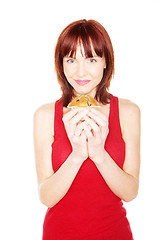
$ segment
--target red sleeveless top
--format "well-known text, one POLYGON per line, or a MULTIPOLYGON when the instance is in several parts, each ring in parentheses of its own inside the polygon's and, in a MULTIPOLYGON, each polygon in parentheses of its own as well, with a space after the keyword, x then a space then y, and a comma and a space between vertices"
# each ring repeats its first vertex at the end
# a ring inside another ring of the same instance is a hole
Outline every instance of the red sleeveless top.
MULTIPOLYGON (((44 220, 43 229, 43 240, 133 240, 132 234, 129 223, 126 217, 126 211, 123 206, 121 199, 116 196, 110 189, 93 162, 88 158, 82 165, 66 195, 53 207, 48 209, 44 220)), ((123 167, 125 156, 125 143, 122 137, 119 116, 118 98, 113 96, 110 102, 109 125, 109 132, 105 144, 105 149, 120 168, 123 167)), ((55 137, 52 146, 52 164, 54 172, 56 172, 68 157, 72 151, 72 148, 69 140, 62 120, 63 114, 63 106, 58 99, 55 104, 55 114, 54 125, 55 137)))

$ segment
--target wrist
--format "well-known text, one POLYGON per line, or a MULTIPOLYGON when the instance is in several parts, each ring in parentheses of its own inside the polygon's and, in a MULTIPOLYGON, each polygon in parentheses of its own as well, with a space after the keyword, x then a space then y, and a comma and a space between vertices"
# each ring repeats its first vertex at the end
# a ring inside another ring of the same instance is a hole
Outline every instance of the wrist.
POLYGON ((106 150, 104 148, 103 150, 99 152, 91 158, 91 159, 95 164, 100 165, 104 163, 106 154, 106 150))
POLYGON ((86 160, 87 156, 86 158, 78 155, 76 152, 72 151, 72 153, 70 155, 70 160, 73 164, 78 165, 80 165, 86 160))

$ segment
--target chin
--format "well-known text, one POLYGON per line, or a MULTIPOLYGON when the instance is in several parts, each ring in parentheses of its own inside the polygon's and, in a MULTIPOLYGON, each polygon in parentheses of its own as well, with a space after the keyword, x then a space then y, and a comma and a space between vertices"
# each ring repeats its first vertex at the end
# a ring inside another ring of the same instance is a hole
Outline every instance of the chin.
POLYGON ((89 95, 93 97, 95 96, 95 92, 91 90, 86 91, 88 90, 86 89, 85 89, 81 90, 83 89, 79 90, 77 88, 77 92, 75 89, 75 95, 89 95))

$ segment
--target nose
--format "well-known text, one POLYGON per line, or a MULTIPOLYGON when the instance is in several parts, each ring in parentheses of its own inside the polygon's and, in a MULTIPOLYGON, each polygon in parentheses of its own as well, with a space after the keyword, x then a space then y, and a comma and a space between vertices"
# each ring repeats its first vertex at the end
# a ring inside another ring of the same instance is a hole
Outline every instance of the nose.
POLYGON ((85 62, 81 61, 83 62, 79 62, 77 66, 77 77, 81 78, 85 76, 86 72, 85 62))

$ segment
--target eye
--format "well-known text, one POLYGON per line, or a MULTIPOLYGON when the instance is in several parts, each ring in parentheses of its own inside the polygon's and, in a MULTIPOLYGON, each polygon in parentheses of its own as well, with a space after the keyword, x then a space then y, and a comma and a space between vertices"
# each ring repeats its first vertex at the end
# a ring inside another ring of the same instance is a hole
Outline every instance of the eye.
POLYGON ((73 64, 75 61, 75 60, 71 58, 72 59, 67 59, 67 63, 73 64))
POLYGON ((93 63, 97 62, 95 58, 90 58, 88 61, 91 63, 93 63))

